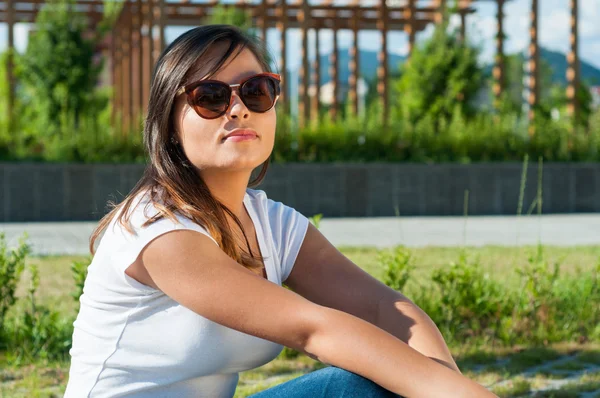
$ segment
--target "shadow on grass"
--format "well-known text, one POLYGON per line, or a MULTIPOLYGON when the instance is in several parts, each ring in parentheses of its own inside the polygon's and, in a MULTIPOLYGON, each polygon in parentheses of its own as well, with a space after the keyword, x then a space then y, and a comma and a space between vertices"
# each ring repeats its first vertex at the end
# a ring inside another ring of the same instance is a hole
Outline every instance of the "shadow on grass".
POLYGON ((559 349, 544 347, 532 347, 509 352, 476 351, 458 356, 457 362, 461 370, 476 372, 494 372, 501 373, 507 377, 518 375, 535 369, 539 367, 545 367, 537 372, 551 374, 552 370, 561 371, 579 371, 591 367, 600 366, 600 349, 573 348, 559 349))

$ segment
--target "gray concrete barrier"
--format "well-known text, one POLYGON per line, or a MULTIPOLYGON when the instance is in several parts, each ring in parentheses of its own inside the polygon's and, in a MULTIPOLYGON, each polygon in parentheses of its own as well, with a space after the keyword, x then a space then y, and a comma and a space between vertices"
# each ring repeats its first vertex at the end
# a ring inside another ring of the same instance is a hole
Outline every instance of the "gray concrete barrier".
MULTIPOLYGON (((463 201, 465 189, 469 191, 469 214, 478 215, 517 214, 522 165, 518 163, 438 164, 434 165, 370 163, 364 164, 271 164, 264 182, 256 189, 263 189, 269 197, 293 207, 308 216, 319 213, 327 217, 363 217, 394 216, 397 208, 401 215, 463 215, 463 201)), ((142 175, 144 165, 108 165, 0 163, 0 222, 98 220, 106 213, 107 200, 121 201, 142 175)), ((544 165, 542 179, 543 213, 600 212, 600 163, 550 163, 544 165)), ((536 197, 538 181, 537 164, 529 164, 522 212, 527 210, 536 197)))

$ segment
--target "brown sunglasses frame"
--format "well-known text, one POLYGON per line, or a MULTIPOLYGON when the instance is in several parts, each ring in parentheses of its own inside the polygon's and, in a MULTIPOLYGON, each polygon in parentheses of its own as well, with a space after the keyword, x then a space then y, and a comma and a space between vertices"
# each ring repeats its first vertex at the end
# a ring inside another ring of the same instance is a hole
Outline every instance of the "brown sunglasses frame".
MULTIPOLYGON (((200 80, 181 87, 177 90, 176 96, 178 96, 185 93, 188 104, 195 110, 191 97, 192 92, 198 85, 206 83, 217 83, 228 87, 229 91, 229 102, 223 113, 220 114, 212 118, 208 118, 199 114, 199 116, 205 119, 216 119, 226 113, 231 103, 231 99, 234 89, 238 89, 249 80, 258 77, 265 76, 273 78, 279 82, 281 82, 281 75, 267 72, 256 74, 243 79, 240 83, 234 84, 228 84, 222 81, 209 79, 207 80, 200 80)), ((280 91, 279 91, 276 96, 272 107, 263 112, 256 112, 259 113, 264 113, 271 109, 275 104, 280 95, 280 91)), ((243 98, 240 96, 241 101, 247 106, 243 98)))

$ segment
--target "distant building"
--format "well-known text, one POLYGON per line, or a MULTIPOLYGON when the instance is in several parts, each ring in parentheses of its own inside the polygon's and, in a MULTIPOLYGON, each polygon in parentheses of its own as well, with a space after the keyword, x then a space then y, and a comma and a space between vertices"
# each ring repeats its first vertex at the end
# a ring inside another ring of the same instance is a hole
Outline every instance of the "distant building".
MULTIPOLYGON (((320 89, 320 102, 326 105, 331 105, 333 102, 333 82, 330 81, 322 85, 320 89)), ((357 88, 359 100, 359 108, 364 110, 365 102, 368 89, 368 85, 363 77, 359 77, 357 85, 357 88)), ((338 82, 338 102, 341 103, 348 97, 350 88, 346 82, 338 82)), ((308 89, 311 96, 315 96, 315 88, 313 86, 308 89)))

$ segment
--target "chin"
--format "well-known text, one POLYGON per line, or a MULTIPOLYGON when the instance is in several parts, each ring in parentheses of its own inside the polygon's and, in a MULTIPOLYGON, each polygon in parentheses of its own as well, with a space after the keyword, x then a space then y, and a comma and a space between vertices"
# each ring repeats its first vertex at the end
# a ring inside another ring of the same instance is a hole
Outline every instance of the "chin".
POLYGON ((234 170, 252 170, 262 165, 266 161, 256 158, 251 158, 253 159, 247 158, 249 159, 237 159, 234 161, 222 165, 221 168, 225 169, 234 170))

